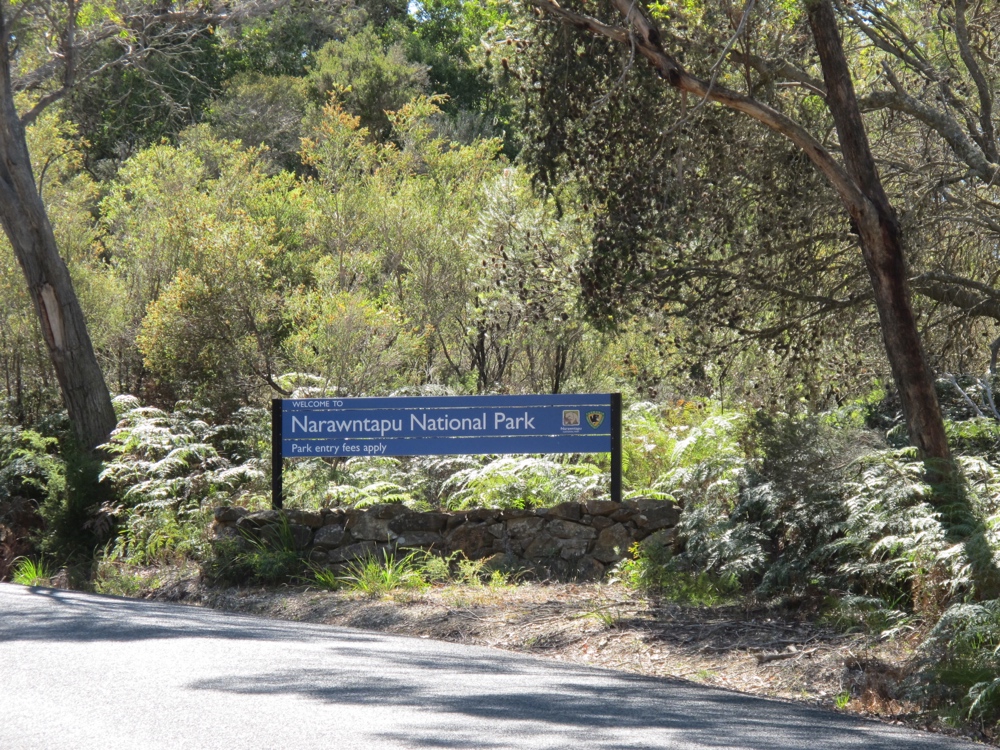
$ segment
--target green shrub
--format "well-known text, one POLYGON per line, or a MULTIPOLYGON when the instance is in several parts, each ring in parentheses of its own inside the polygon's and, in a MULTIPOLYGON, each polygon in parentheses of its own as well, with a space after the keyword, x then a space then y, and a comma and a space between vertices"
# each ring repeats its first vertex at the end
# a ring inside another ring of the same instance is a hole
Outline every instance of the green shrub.
POLYGON ((615 566, 610 581, 621 582, 630 587, 642 591, 658 591, 663 589, 675 572, 673 556, 670 550, 661 545, 642 545, 635 543, 629 549, 630 557, 625 558, 615 566))
POLYGON ((469 559, 462 553, 456 561, 456 569, 453 578, 460 583, 471 586, 481 586, 487 581, 494 581, 503 580, 501 571, 497 570, 491 571, 485 570, 486 559, 474 560, 469 559))
POLYGON ((303 571, 303 561, 298 553, 292 549, 262 546, 244 554, 244 562, 251 572, 251 580, 266 584, 275 584, 289 582, 301 576, 303 571))
POLYGON ((482 466, 458 471, 443 485, 442 494, 448 507, 454 511, 475 507, 508 508, 544 507, 570 501, 578 501, 601 496, 608 486, 608 476, 595 465, 587 463, 562 463, 545 458, 504 456, 482 466))
POLYGON ((310 458, 293 461, 283 471, 284 507, 304 509, 338 505, 337 498, 329 493, 328 488, 350 483, 350 474, 341 461, 331 461, 318 458, 310 458))
POLYGON ((747 462, 738 440, 745 429, 743 416, 711 416, 695 426, 679 425, 674 428, 677 438, 670 451, 669 466, 652 485, 652 489, 668 493, 682 503, 696 502, 725 507, 736 499, 747 462))
POLYGON ((141 406, 133 396, 122 396, 114 399, 121 420, 105 448, 114 458, 106 464, 100 476, 115 490, 119 502, 105 501, 97 518, 117 527, 109 558, 130 564, 143 565, 185 558, 202 559, 208 553, 205 532, 212 506, 249 502, 266 492, 265 475, 261 468, 264 437, 262 433, 263 411, 246 409, 236 414, 230 424, 212 425, 212 412, 187 402, 179 402, 173 413, 141 406))
POLYGON ((421 574, 425 581, 430 584, 443 584, 453 581, 453 565, 460 552, 455 552, 448 555, 438 555, 431 553, 427 553, 424 560, 421 563, 421 574))
POLYGON ((821 621, 843 632, 863 632, 887 638, 908 629, 912 616, 908 612, 897 607, 908 604, 907 598, 903 595, 893 603, 879 597, 854 595, 849 594, 841 597, 829 597, 828 607, 821 617, 821 621))
POLYGON ((923 482, 923 464, 913 458, 912 449, 871 454, 858 462, 858 478, 846 484, 844 537, 835 545, 840 561, 841 585, 863 595, 870 595, 889 601, 906 601, 905 608, 936 614, 949 599, 968 586, 968 572, 963 562, 961 552, 948 542, 941 520, 929 502, 931 489, 923 482))
POLYGON ((403 589, 422 589, 427 585, 421 573, 420 565, 422 554, 414 551, 402 557, 396 557, 384 551, 376 555, 370 555, 348 564, 339 579, 345 588, 375 598, 403 589))
POLYGON ((494 588, 509 585, 517 576, 516 572, 487 566, 487 559, 471 560, 460 550, 447 555, 438 555, 428 551, 418 556, 417 561, 422 578, 429 584, 441 584, 456 583, 468 586, 487 586, 494 588))
POLYGON ((333 570, 319 566, 311 566, 309 568, 312 574, 313 582, 319 587, 323 589, 332 591, 340 589, 342 584, 339 577, 333 570))
POLYGON ((700 421, 701 411, 694 408, 674 410, 651 402, 638 402, 627 407, 622 415, 623 427, 623 479, 628 487, 651 487, 662 474, 671 468, 671 455, 679 435, 700 421))
MULTIPOLYGON (((683 569, 736 577, 759 596, 820 597, 835 589, 852 596, 893 603, 891 609, 936 615, 951 602, 971 592, 969 547, 956 545, 947 527, 956 523, 937 499, 932 503, 930 487, 923 482, 924 468, 912 448, 887 451, 878 436, 853 429, 836 429, 827 419, 759 416, 747 425, 741 442, 747 458, 735 497, 728 501, 725 494, 688 495, 678 531, 685 547, 678 563, 683 569)), ((962 523, 984 523, 989 544, 1000 547, 1000 529, 991 521, 1000 511, 1000 470, 980 458, 958 457, 966 482, 960 487, 962 523)))
POLYGON ((243 531, 241 536, 214 540, 209 547, 209 551, 202 563, 202 574, 212 583, 243 584, 250 583, 273 584, 286 583, 308 578, 309 568, 297 547, 289 523, 284 521, 279 524, 261 529, 256 532, 243 531))
POLYGON ((457 471, 482 467, 486 459, 476 456, 433 456, 400 459, 389 457, 355 457, 344 460, 331 460, 315 459, 298 461, 285 471, 286 507, 300 508, 345 506, 358 507, 386 503, 401 503, 418 510, 425 510, 440 506, 442 488, 457 471))
POLYGON ((510 572, 486 567, 486 560, 470 560, 460 551, 443 556, 429 551, 417 550, 401 556, 384 550, 376 555, 370 555, 347 565, 344 573, 338 576, 323 568, 314 569, 315 581, 323 587, 331 589, 343 587, 374 598, 399 590, 417 590, 433 584, 459 584, 465 586, 499 588, 509 585, 516 576, 510 572))
MULTIPOLYGON (((209 425, 211 413, 179 401, 177 410, 169 414, 159 409, 136 407, 126 411, 105 449, 116 458, 106 464, 100 478, 113 486, 127 506, 176 507, 184 503, 220 505, 231 503, 243 495, 266 491, 260 456, 248 444, 253 425, 209 425), (231 452, 229 457, 219 453, 219 446, 226 446, 231 452)), ((244 410, 244 416, 249 422, 255 414, 244 410)))
POLYGON ((243 563, 250 572, 252 580, 262 583, 271 584, 287 582, 302 576, 305 569, 305 563, 296 545, 290 525, 284 517, 279 524, 264 528, 255 533, 244 533, 247 549, 242 553, 243 563))
POLYGON ((984 417, 979 417, 960 421, 947 420, 945 423, 949 444, 956 455, 978 456, 987 458, 994 461, 1000 459, 1000 423, 993 419, 984 417))
POLYGON ((175 510, 170 508, 137 506, 123 521, 109 556, 112 560, 122 560, 135 565, 148 565, 156 563, 167 563, 181 559, 202 559, 207 543, 207 529, 211 519, 211 508, 185 507, 175 510))
POLYGON ((352 506, 358 508, 363 508, 378 504, 386 504, 399 503, 411 506, 416 504, 411 494, 400 485, 393 482, 383 481, 378 481, 362 487, 351 485, 330 485, 326 491, 326 498, 330 506, 352 506))
POLYGON ((37 432, 14 426, 0 425, 0 502, 19 496, 40 505, 53 496, 60 496, 65 488, 65 465, 58 455, 58 441, 51 437, 45 437, 37 432))
POLYGON ((100 463, 87 452, 77 448, 72 437, 66 435, 62 440, 15 427, 0 429, 0 502, 17 497, 26 499, 35 507, 43 522, 42 529, 34 535, 33 542, 39 552, 60 564, 86 559, 97 546, 106 529, 95 523, 94 510, 107 491, 99 483, 100 463))
POLYGON ((92 583, 94 590, 98 593, 127 597, 134 597, 140 595, 143 591, 156 588, 160 582, 155 576, 151 577, 144 576, 131 569, 129 565, 107 558, 99 560, 95 570, 92 583))
POLYGON ((248 543, 243 537, 215 539, 210 545, 208 555, 201 562, 201 573, 210 584, 242 585, 253 579, 254 573, 253 569, 248 559, 248 543))
POLYGON ((733 576, 762 595, 791 594, 825 590, 832 585, 838 561, 834 542, 842 536, 847 515, 843 502, 843 465, 849 463, 850 447, 856 436, 823 426, 819 421, 758 415, 744 430, 743 442, 749 458, 742 476, 743 487, 727 486, 724 492, 707 493, 687 503, 679 530, 686 541, 683 563, 688 569, 710 571, 721 577, 733 576))
POLYGON ((681 603, 711 606, 731 597, 739 591, 739 581, 732 575, 717 576, 705 571, 687 571, 678 559, 674 557, 669 549, 661 545, 636 543, 629 550, 631 556, 621 561, 614 569, 610 581, 620 582, 631 588, 681 603))
POLYGON ((993 600, 974 604, 956 604, 947 609, 920 647, 920 667, 911 682, 910 689, 912 696, 945 713, 957 713, 966 718, 975 718, 993 726, 1000 722, 1000 619, 1000 601, 993 600))
POLYGON ((272 548, 264 546, 249 549, 239 544, 238 540, 224 540, 213 543, 209 557, 201 563, 201 571, 209 583, 231 585, 293 583, 300 580, 306 580, 308 569, 305 562, 299 554, 293 550, 272 548))

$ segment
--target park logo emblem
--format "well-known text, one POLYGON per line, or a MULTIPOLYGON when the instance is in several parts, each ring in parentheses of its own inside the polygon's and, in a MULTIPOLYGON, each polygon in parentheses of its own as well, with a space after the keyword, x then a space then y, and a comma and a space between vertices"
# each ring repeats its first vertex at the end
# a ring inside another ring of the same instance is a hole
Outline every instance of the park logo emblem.
POLYGON ((592 411, 587 413, 586 418, 588 423, 592 428, 596 429, 603 423, 604 413, 599 411, 592 411))

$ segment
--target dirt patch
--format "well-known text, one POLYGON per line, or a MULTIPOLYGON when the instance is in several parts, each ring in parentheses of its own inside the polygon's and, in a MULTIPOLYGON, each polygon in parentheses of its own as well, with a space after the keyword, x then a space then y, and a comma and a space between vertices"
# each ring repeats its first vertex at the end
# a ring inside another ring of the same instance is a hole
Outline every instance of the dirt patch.
POLYGON ((681 678, 751 694, 793 701, 863 715, 916 728, 985 740, 984 735, 952 728, 931 715, 896 699, 894 690, 918 637, 885 640, 858 633, 844 633, 785 611, 733 606, 697 607, 650 599, 615 584, 527 583, 510 587, 444 586, 372 600, 351 593, 319 591, 313 588, 209 588, 189 577, 162 585, 150 598, 191 603, 231 611, 305 622, 344 626, 493 647, 571 662, 659 677, 681 678))

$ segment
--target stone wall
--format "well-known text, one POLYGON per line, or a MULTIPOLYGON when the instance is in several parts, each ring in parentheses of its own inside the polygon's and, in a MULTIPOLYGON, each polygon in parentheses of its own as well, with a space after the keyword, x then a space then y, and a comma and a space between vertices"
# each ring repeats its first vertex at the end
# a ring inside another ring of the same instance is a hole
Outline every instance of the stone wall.
POLYGON ((378 505, 363 509, 274 510, 251 513, 237 506, 216 508, 214 527, 216 537, 273 537, 286 521, 295 545, 315 564, 333 567, 385 550, 425 549, 444 554, 463 552, 470 560, 488 559, 489 566, 528 570, 540 577, 567 579, 596 579, 603 575, 607 567, 626 556, 632 543, 647 540, 670 546, 680 511, 670 503, 645 498, 623 502, 595 501, 528 510, 477 509, 463 512, 418 512, 397 504, 378 505))

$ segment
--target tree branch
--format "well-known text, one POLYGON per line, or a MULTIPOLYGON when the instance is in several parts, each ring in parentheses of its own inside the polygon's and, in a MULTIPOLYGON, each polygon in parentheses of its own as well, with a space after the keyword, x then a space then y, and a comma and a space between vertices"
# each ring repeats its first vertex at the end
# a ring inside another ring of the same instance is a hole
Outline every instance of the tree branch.
MULTIPOLYGON (((845 309, 871 300, 871 292, 852 294, 842 300, 829 296, 802 292, 769 282, 760 278, 753 278, 746 275, 730 271, 718 266, 684 266, 669 269, 670 276, 685 276, 706 279, 721 279, 737 282, 744 288, 771 293, 786 299, 820 306, 825 311, 831 311, 845 309)), ((667 274, 661 273, 657 278, 662 279, 667 274)))
POLYGON ((984 182, 990 183, 996 179, 1000 165, 990 162, 985 155, 953 117, 930 106, 907 94, 895 80, 894 91, 874 92, 863 99, 862 104, 865 109, 888 109, 909 114, 935 131, 946 141, 956 155, 960 159, 984 182))
POLYGON ((955 33, 961 59, 968 70, 975 83, 979 97, 980 103, 979 119, 983 143, 981 144, 988 158, 995 163, 1000 161, 997 151, 994 127, 992 121, 992 94, 984 75, 970 49, 969 36, 965 15, 967 4, 967 0, 955 0, 955 33))
MULTIPOLYGON (((801 125, 782 113, 751 97, 721 86, 713 85, 688 73, 675 58, 664 51, 659 29, 634 0, 611 0, 631 29, 637 50, 648 60, 657 72, 672 87, 744 113, 776 132, 787 138, 800 148, 832 185, 846 205, 855 211, 865 212, 869 204, 850 176, 818 140, 801 125)), ((554 0, 527 0, 530 4, 547 14, 582 29, 624 44, 629 40, 629 33, 620 27, 610 26, 589 16, 565 9, 554 0)))
POLYGON ((984 419, 985 415, 978 406, 959 385, 954 375, 950 373, 946 373, 946 378, 962 397, 965 402, 970 406, 976 416, 984 419))
POLYGON ((730 59, 740 65, 748 65, 758 72, 765 80, 770 81, 781 79, 799 84, 816 95, 826 98, 826 90, 824 82, 809 75, 782 58, 767 59, 754 55, 735 50, 730 53, 730 59))
POLYGON ((914 291, 938 302, 945 303, 962 310, 967 314, 991 318, 1000 322, 1000 292, 985 284, 967 278, 935 272, 928 272, 910 279, 911 287, 914 291))
POLYGON ((32 123, 45 108, 65 97, 81 81, 90 79, 111 68, 140 64, 152 54, 163 54, 158 48, 164 39, 183 44, 211 27, 229 27, 269 13, 286 4, 290 0, 246 0, 223 12, 209 12, 201 8, 171 10, 171 5, 161 6, 151 12, 123 14, 119 20, 107 20, 81 34, 76 26, 77 1, 70 0, 70 10, 58 51, 53 52, 51 58, 32 70, 10 80, 14 94, 44 88, 57 78, 62 82, 60 86, 45 93, 21 118, 23 126, 32 123), (113 39, 122 49, 118 56, 88 71, 81 71, 82 61, 102 43, 113 39))

